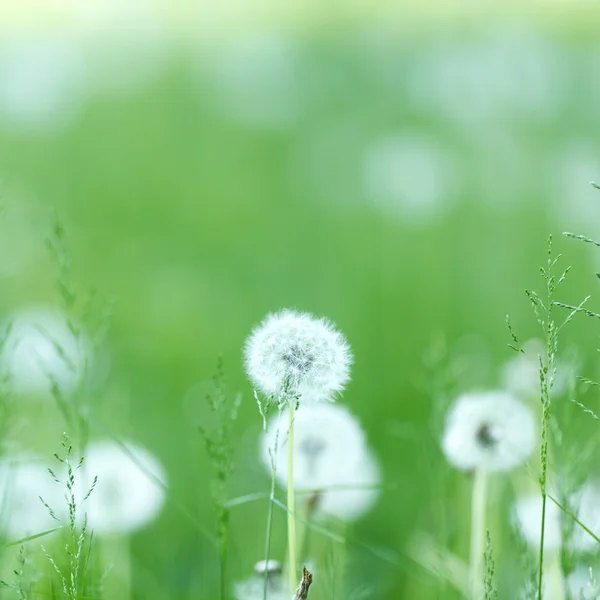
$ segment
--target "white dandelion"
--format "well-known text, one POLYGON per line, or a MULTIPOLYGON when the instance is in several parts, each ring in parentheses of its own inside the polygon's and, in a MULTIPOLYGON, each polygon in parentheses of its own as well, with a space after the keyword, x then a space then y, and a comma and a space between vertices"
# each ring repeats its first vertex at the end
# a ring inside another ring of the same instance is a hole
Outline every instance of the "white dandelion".
MULTIPOLYGON (((542 499, 540 492, 518 498, 514 506, 514 522, 525 542, 535 551, 539 548, 541 533, 542 499)), ((562 539, 562 510, 548 498, 546 504, 544 535, 544 550, 554 551, 560 548, 562 539)))
POLYGON ((53 130, 67 124, 80 114, 86 94, 85 67, 80 50, 64 38, 49 36, 40 37, 37 35, 16 37, 2 43, 0 50, 0 120, 2 126, 21 131, 40 131, 53 130))
MULTIPOLYGON (((575 512, 579 521, 596 536, 600 536, 600 482, 596 481, 589 481, 571 496, 569 504, 575 512)), ((596 540, 586 530, 575 522, 569 544, 572 550, 585 552, 596 551, 600 550, 600 546, 596 540)))
POLYGON ((286 128, 295 123, 301 114, 307 91, 301 50, 288 32, 284 35, 273 32, 268 34, 253 34, 235 38, 235 42, 228 45, 212 65, 215 86, 220 110, 226 112, 227 116, 247 126, 270 129, 286 128))
POLYGON ((131 444, 125 444, 126 450, 118 444, 110 441, 99 441, 89 444, 84 453, 85 458, 79 479, 79 497, 85 496, 96 476, 98 481, 94 490, 85 502, 83 511, 87 513, 89 526, 96 534, 128 533, 140 529, 155 519, 162 509, 165 499, 164 487, 166 480, 165 472, 158 459, 145 449, 131 444))
POLYGON ((506 392, 496 391, 464 394, 458 398, 448 413, 442 440, 442 448, 449 462, 457 468, 467 471, 478 469, 489 471, 506 471, 525 463, 529 458, 536 445, 536 428, 532 412, 528 407, 506 392))
MULTIPOLYGON (((537 398, 540 393, 540 355, 544 360, 546 353, 545 345, 539 339, 531 339, 523 344, 524 354, 520 353, 516 356, 510 359, 503 365, 501 373, 501 380, 503 388, 516 395, 537 398)), ((567 390, 573 369, 563 363, 558 363, 551 392, 552 396, 559 396, 567 390)))
MULTIPOLYGON (((566 537, 563 541, 563 525, 566 519, 572 520, 548 497, 546 502, 545 531, 544 547, 553 550, 559 548, 564 541, 569 549, 573 552, 590 552, 599 550, 600 546, 594 537, 585 528, 589 530, 596 536, 600 535, 600 481, 589 481, 566 499, 566 504, 569 509, 586 528, 581 527, 577 522, 570 521, 564 533, 566 537)), ((539 548, 541 525, 542 503, 541 495, 537 494, 520 498, 515 505, 516 522, 524 539, 534 549, 539 548)))
POLYGON ((245 361, 247 373, 255 388, 269 396, 284 397, 297 397, 304 402, 332 401, 335 395, 343 390, 349 379, 352 360, 350 348, 343 334, 336 330, 333 324, 324 318, 316 318, 307 313, 302 313, 291 310, 284 310, 269 315, 252 332, 245 345, 245 361))
POLYGON ((60 523, 52 517, 49 510, 41 501, 40 496, 50 506, 58 519, 65 514, 64 488, 55 482, 42 462, 31 457, 18 457, 13 459, 5 459, 0 465, 0 499, 2 528, 6 533, 9 540, 16 540, 32 535, 38 534, 59 527, 60 523))
MULTIPOLYGON (((296 411, 294 427, 293 469, 293 486, 296 493, 301 492, 301 496, 315 511, 315 516, 323 518, 330 516, 346 521, 356 520, 371 508, 378 496, 377 486, 380 482, 380 473, 378 465, 368 449, 367 441, 358 421, 346 408, 339 405, 322 404, 305 406, 296 411)), ((261 451, 263 461, 267 469, 271 470, 270 450, 274 450, 276 437, 278 438, 277 451, 275 458, 276 479, 283 488, 288 485, 287 440, 286 431, 281 427, 278 436, 277 431, 281 420, 276 417, 271 420, 268 432, 263 435, 261 451)))
POLYGON ((369 200, 392 217, 403 218, 416 221, 434 219, 443 216, 452 204, 456 193, 457 173, 453 157, 434 139, 410 133, 380 139, 367 149, 364 160, 363 177, 365 192, 369 200))
MULTIPOLYGON (((238 600, 264 600, 264 576, 256 574, 254 576, 242 582, 236 584, 234 590, 234 597, 238 600)), ((280 576, 275 578, 270 575, 267 587, 267 600, 290 600, 291 596, 280 576)))
POLYGON ((25 395, 48 394, 52 380, 64 395, 73 392, 81 380, 90 359, 90 343, 82 333, 76 337, 69 326, 66 315, 48 308, 29 308, 17 312, 4 327, 5 334, 8 325, 10 328, 0 355, 0 371, 7 375, 15 392, 25 395))
POLYGON ((600 599, 600 589, 595 574, 591 568, 577 567, 574 571, 570 573, 566 580, 566 586, 572 600, 596 600, 600 599))

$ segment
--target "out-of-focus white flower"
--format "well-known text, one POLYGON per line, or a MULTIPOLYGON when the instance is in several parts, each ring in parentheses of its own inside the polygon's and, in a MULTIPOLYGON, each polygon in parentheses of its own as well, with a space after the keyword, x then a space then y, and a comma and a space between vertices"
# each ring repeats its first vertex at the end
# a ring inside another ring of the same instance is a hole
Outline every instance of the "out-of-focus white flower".
POLYGON ((596 600, 600 599, 600 588, 594 571, 590 572, 590 568, 578 567, 567 577, 566 583, 568 592, 573 600, 596 600))
POLYGON ((82 505, 82 513, 87 513, 89 526, 98 534, 127 533, 140 529, 156 518, 163 506, 165 499, 164 489, 156 479, 165 484, 166 476, 163 467, 153 455, 143 448, 130 444, 126 444, 127 452, 118 444, 108 441, 99 441, 89 444, 84 453, 84 464, 78 473, 79 499, 83 498, 97 476, 97 484, 90 496, 82 505))
POLYGON ((27 536, 33 535, 59 527, 60 523, 51 517, 49 510, 41 501, 40 496, 50 506, 58 518, 65 514, 66 508, 64 496, 64 488, 53 479, 43 463, 30 457, 19 457, 3 460, 0 464, 0 489, 1 523, 9 540, 17 540, 27 536))
POLYGON ((282 397, 289 396, 298 396, 302 402, 332 401, 335 395, 343 390, 349 378, 352 359, 350 348, 344 336, 327 320, 291 310, 284 310, 277 313, 270 314, 253 331, 247 340, 245 347, 245 357, 246 371, 255 388, 266 394, 282 397))
POLYGON ((273 574, 281 573, 282 567, 280 562, 274 559, 267 560, 263 560, 256 563, 254 569, 257 574, 264 574, 266 572, 273 574))
MULTIPOLYGON (((569 505, 575 512, 579 521, 592 532, 597 536, 600 536, 600 483, 597 481, 588 481, 576 492, 571 497, 569 505)), ((582 551, 586 552, 600 549, 598 542, 587 532, 575 522, 570 543, 570 547, 574 550, 582 551)))
POLYGON ((489 392, 464 394, 458 398, 448 413, 442 440, 442 448, 449 462, 456 467, 463 470, 483 469, 489 471, 506 471, 527 462, 536 444, 536 427, 531 410, 508 393, 499 391, 489 392))
POLYGON ((214 78, 219 100, 219 106, 230 117, 247 125, 272 129, 284 127, 294 123, 299 116, 302 99, 306 92, 301 83, 299 50, 288 35, 264 34, 250 35, 236 39, 234 43, 223 49, 214 64, 214 78))
MULTIPOLYGON (((264 596, 264 575, 255 574, 254 576, 242 582, 236 584, 234 590, 234 597, 238 600, 263 600, 264 596)), ((267 600, 290 600, 291 595, 287 587, 287 582, 284 582, 279 575, 269 575, 267 586, 267 600)))
POLYGON ((368 149, 365 156, 363 173, 365 192, 370 201, 393 216, 415 220, 437 217, 444 214, 453 201, 456 185, 456 167, 449 154, 445 152, 440 145, 422 135, 404 134, 379 140, 368 149))
MULTIPOLYGON (((600 483, 596 481, 588 481, 579 490, 569 495, 566 502, 569 509, 583 525, 597 536, 600 534, 600 483)), ((537 494, 519 499, 515 505, 515 511, 516 521, 525 540, 536 550, 539 546, 542 506, 541 495, 537 494)), ((562 542, 562 527, 563 519, 572 519, 568 516, 565 516, 561 510, 549 497, 546 503, 546 522, 544 547, 553 550, 559 548, 562 542)), ((568 537, 565 541, 569 549, 573 552, 588 552, 600 549, 597 541, 583 528, 574 521, 568 529, 568 537)))
MULTIPOLYGON (((548 187, 547 192, 549 197, 554 199, 553 203, 556 215, 562 226, 569 230, 576 229, 575 233, 585 233, 590 224, 597 222, 600 217, 600 204, 598 200, 599 191, 593 188, 589 182, 599 180, 600 164, 600 150, 595 143, 590 142, 573 142, 560 149, 548 162, 546 169, 548 175, 545 179, 548 187)), ((594 230, 587 232, 593 237, 594 230)))
MULTIPOLYGON (((507 361, 502 368, 501 378, 503 387, 518 396, 539 397, 540 393, 540 367, 539 356, 545 359, 546 351, 545 346, 539 339, 527 340, 523 346, 525 354, 521 353, 507 361)), ((559 362, 556 367, 556 373, 551 394, 558 396, 565 392, 568 386, 570 373, 568 366, 559 362)))
MULTIPOLYGON (((521 497, 515 502, 514 511, 515 522, 523 538, 531 548, 536 550, 539 548, 541 529, 542 503, 541 493, 521 497)), ((557 550, 561 545, 561 528, 562 512, 558 506, 548 498, 546 504, 544 535, 544 548, 549 551, 557 550)))
POLYGON ((79 115, 86 94, 85 67, 80 50, 60 37, 38 36, 16 37, 5 42, 0 47, 0 126, 12 129, 34 131, 54 129, 61 126, 79 115))
MULTIPOLYGON (((377 487, 380 482, 380 473, 378 465, 368 449, 366 439, 358 421, 346 408, 338 405, 323 404, 303 406, 296 412, 294 427, 294 490, 307 493, 303 497, 309 502, 314 502, 315 515, 324 518, 331 516, 347 521, 357 519, 371 508, 378 495, 377 487)), ((262 437, 262 458, 267 469, 271 471, 271 458, 269 450, 274 451, 278 427, 280 427, 275 462, 277 480, 282 487, 287 486, 287 436, 282 419, 276 417, 271 420, 267 433, 262 437)))
POLYGON ((562 100, 564 91, 564 71, 560 53, 547 39, 532 30, 510 28, 493 28, 473 38, 443 40, 435 45, 429 44, 426 53, 416 56, 406 77, 409 93, 419 105, 429 107, 465 125, 473 124, 481 126, 481 121, 493 122, 498 120, 525 116, 539 119, 555 113, 562 100), (527 87, 521 84, 527 80, 527 87))
POLYGON ((82 333, 77 338, 68 326, 67 317, 61 313, 48 308, 29 308, 17 312, 8 322, 10 329, 0 356, 0 370, 9 376, 13 389, 18 393, 26 395, 47 394, 50 389, 51 381, 56 382, 62 394, 68 394, 76 388, 90 359, 90 343, 82 333))

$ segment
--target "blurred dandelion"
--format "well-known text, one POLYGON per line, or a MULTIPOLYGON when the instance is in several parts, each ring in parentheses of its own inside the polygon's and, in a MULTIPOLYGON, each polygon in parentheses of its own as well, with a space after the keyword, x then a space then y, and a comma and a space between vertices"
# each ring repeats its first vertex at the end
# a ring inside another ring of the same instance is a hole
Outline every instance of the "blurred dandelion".
POLYGON ((86 94, 85 65, 80 51, 72 44, 62 38, 36 35, 16 37, 4 42, 0 48, 0 126, 4 128, 37 132, 57 129, 67 124, 80 114, 86 94))
MULTIPOLYGON (((532 494, 518 498, 514 506, 514 522, 525 542, 534 550, 538 551, 540 543, 542 507, 542 498, 540 494, 532 494)), ((559 507, 553 502, 546 502, 546 508, 544 534, 544 550, 554 551, 560 548, 562 539, 562 513, 559 507)))
POLYGON ((18 539, 60 527, 59 519, 66 511, 62 489, 54 480, 42 462, 31 457, 22 456, 3 460, 0 464, 0 477, 2 526, 9 540, 18 539), (52 507, 55 512, 57 519, 53 518, 44 503, 52 507))
POLYGON ((453 201, 456 190, 457 172, 451 157, 438 143, 422 135, 404 134, 379 140, 367 149, 364 161, 364 185, 366 195, 373 204, 390 215, 416 221, 437 218, 444 214, 453 201))
POLYGON ((567 589, 570 595, 573 600, 598 600, 600 597, 600 587, 597 582, 596 577, 592 569, 579 566, 567 576, 566 583, 567 589))
POLYGON ((468 393, 459 397, 449 411, 442 439, 442 448, 448 460, 453 466, 466 471, 481 469, 488 471, 506 471, 525 463, 529 458, 535 447, 537 438, 535 421, 531 410, 508 393, 499 391, 491 391, 479 393, 468 393))
POLYGON ((297 120, 301 111, 301 103, 306 90, 300 84, 301 58, 298 45, 290 38, 289 32, 285 35, 270 32, 243 36, 238 38, 224 50, 219 58, 212 66, 214 82, 218 96, 220 109, 226 112, 227 116, 245 125, 261 128, 273 129, 286 128, 297 120))
POLYGON ((126 450, 119 444, 109 441, 97 441, 90 444, 84 451, 85 460, 80 480, 82 495, 86 494, 92 481, 97 477, 97 483, 93 493, 85 503, 89 526, 97 534, 129 533, 144 527, 156 518, 163 506, 165 499, 166 474, 160 462, 146 449, 130 444, 125 445, 126 450))
POLYGON ((284 310, 269 315, 252 332, 245 345, 245 361, 247 374, 256 389, 269 396, 279 399, 294 397, 303 402, 332 401, 335 395, 343 390, 349 379, 352 356, 349 346, 344 336, 328 320, 292 310, 284 310))
MULTIPOLYGON (((503 388, 517 396, 523 396, 533 398, 538 398, 540 393, 540 357, 545 358, 546 353, 545 344, 537 339, 531 339, 523 344, 524 354, 520 353, 504 363, 501 373, 501 380, 503 388)), ((573 371, 567 364, 559 363, 556 369, 556 374, 551 391, 553 396, 559 396, 566 391, 573 371)))
POLYGON ((56 383, 61 393, 67 395, 75 390, 82 377, 90 359, 91 348, 88 340, 83 335, 75 336, 68 323, 67 317, 59 312, 45 307, 22 309, 13 316, 4 327, 8 335, 0 356, 0 368, 9 378, 14 392, 25 395, 45 395, 50 391, 51 383, 56 383))
MULTIPOLYGON (((293 488, 297 492, 303 492, 302 500, 318 518, 334 517, 344 521, 351 521, 357 519, 370 509, 377 499, 380 480, 379 468, 367 445, 367 441, 358 421, 343 405, 306 405, 296 412, 295 424, 293 488)), ((288 475, 286 455, 288 440, 282 435, 279 440, 278 452, 275 457, 277 481, 284 487, 288 484, 288 475)), ((264 464, 270 470, 270 451, 274 447, 278 423, 275 417, 271 422, 267 433, 263 435, 261 453, 264 464)))
POLYGON ((487 473, 495 471, 507 471, 526 462, 534 449, 537 435, 533 416, 529 408, 507 393, 498 391, 464 394, 457 399, 449 411, 442 439, 442 448, 449 462, 458 469, 474 472, 471 507, 471 544, 470 577, 471 596, 477 597, 483 574, 483 560, 486 525, 487 473))
MULTIPOLYGON (((581 488, 571 495, 569 505, 573 508, 578 519, 588 529, 598 537, 600 534, 600 482, 593 480, 585 483, 581 488)), ((588 552, 600 550, 600 546, 597 541, 587 531, 575 523, 572 533, 570 544, 571 549, 575 551, 588 552)))
POLYGON ((290 595, 284 583, 282 576, 281 566, 277 561, 271 560, 259 561, 255 566, 255 572, 253 576, 246 580, 235 585, 234 594, 236 600, 264 600, 265 596, 265 581, 264 577, 266 571, 267 577, 266 600, 290 600, 290 595))

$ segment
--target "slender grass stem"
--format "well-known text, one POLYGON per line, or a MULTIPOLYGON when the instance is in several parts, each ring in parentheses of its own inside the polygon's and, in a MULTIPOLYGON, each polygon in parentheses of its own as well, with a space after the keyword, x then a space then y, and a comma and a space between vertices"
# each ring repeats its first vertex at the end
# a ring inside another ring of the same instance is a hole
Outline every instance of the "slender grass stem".
POLYGON ((296 570, 296 539, 295 506, 295 494, 294 489, 293 466, 294 436, 294 428, 295 406, 293 402, 289 402, 289 421, 288 444, 288 468, 287 479, 288 535, 289 572, 290 588, 293 595, 297 587, 296 570))
POLYGON ((485 536, 486 528, 485 523, 487 480, 487 472, 483 469, 476 469, 474 475, 472 492, 471 515, 471 536, 470 559, 470 568, 469 581, 471 592, 471 600, 479 600, 484 575, 483 570, 485 536))
POLYGON ((547 496, 545 491, 545 487, 542 487, 542 504, 541 527, 540 537, 539 560, 538 581, 537 600, 542 600, 543 578, 544 545, 545 528, 546 510, 546 506, 547 496))

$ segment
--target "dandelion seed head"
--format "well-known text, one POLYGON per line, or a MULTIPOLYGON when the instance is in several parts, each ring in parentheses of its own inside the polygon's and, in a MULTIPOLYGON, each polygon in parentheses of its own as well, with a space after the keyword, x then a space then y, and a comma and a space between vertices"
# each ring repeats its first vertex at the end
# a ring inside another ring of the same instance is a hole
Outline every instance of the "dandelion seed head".
POLYGON ((296 396, 303 402, 320 402, 333 400, 336 394, 342 391, 349 379, 352 360, 350 348, 343 335, 327 320, 291 310, 285 310, 269 315, 256 327, 247 340, 245 348, 245 361, 247 373, 255 388, 269 396, 283 397, 287 395, 296 396))
POLYGON ((270 559, 256 562, 253 576, 246 580, 235 585, 234 594, 236 600, 263 600, 264 596, 264 589, 265 581, 264 577, 265 569, 269 571, 267 582, 267 600, 290 600, 290 594, 287 588, 287 580, 285 583, 282 577, 281 565, 277 560, 270 559))
POLYGON ((448 413, 442 440, 442 448, 449 462, 457 468, 467 471, 479 468, 491 471, 503 471, 511 469, 526 462, 535 448, 536 440, 536 431, 534 419, 530 409, 511 395, 505 392, 491 391, 492 392, 464 394, 458 398, 448 413))
POLYGON ((590 572, 590 568, 579 566, 569 574, 566 580, 566 586, 572 600, 596 600, 600 599, 600 589, 594 571, 590 572))
POLYGON ((9 319, 10 331, 6 339, 0 355, 0 370, 9 377, 12 389, 18 394, 27 395, 44 395, 49 392, 52 379, 58 386, 61 393, 68 394, 74 391, 91 356, 90 343, 83 333, 77 339, 69 327, 66 315, 48 308, 27 308, 18 312, 9 319))
POLYGON ((281 573, 282 567, 280 562, 274 559, 269 559, 267 560, 263 560, 256 563, 254 569, 256 574, 263 574, 267 572, 271 574, 276 573, 281 573))
POLYGON ((0 122, 2 127, 27 132, 53 131, 69 123, 79 115, 86 95, 85 66, 80 50, 62 37, 37 35, 16 37, 2 43, 0 54, 0 122))
POLYGON ((82 505, 82 513, 87 512, 89 527, 99 534, 132 532, 145 526, 156 518, 163 506, 165 499, 164 489, 158 482, 166 483, 166 474, 158 459, 145 449, 131 444, 125 444, 127 452, 117 443, 106 441, 99 441, 89 444, 84 453, 85 459, 78 482, 79 488, 78 498, 82 501, 97 476, 97 484, 89 497, 82 505))
MULTIPOLYGON (((537 398, 540 393, 540 356, 545 357, 546 351, 545 344, 537 339, 530 339, 523 346, 524 354, 520 353, 509 360, 502 366, 501 379, 503 388, 516 395, 537 398)), ((560 362, 556 365, 556 372, 552 389, 550 391, 553 396, 559 396, 566 391, 571 374, 571 370, 568 365, 560 362)))
MULTIPOLYGON (((539 549, 541 529, 542 499, 540 493, 524 496, 518 499, 514 506, 514 522, 524 540, 533 550, 539 549)), ((547 498, 546 507, 544 534, 544 549, 550 551, 556 550, 560 547, 562 538, 561 529, 561 511, 555 503, 547 498)))
MULTIPOLYGON (((326 518, 332 516, 345 521, 351 521, 360 517, 372 507, 378 496, 377 488, 381 479, 379 466, 369 450, 365 436, 357 419, 343 406, 331 404, 301 406, 295 413, 294 432, 294 489, 311 504, 317 517, 326 518)), ((276 416, 270 421, 267 433, 263 434, 261 451, 263 461, 268 471, 271 471, 271 458, 269 450, 273 451, 278 440, 277 452, 275 456, 276 478, 280 486, 287 487, 287 421, 276 416)))
POLYGON ((47 531, 60 526, 40 499, 40 495, 52 509, 58 518, 65 514, 64 488, 55 482, 42 462, 32 457, 16 457, 0 462, 0 500, 2 508, 2 527, 10 541, 47 531))
MULTIPOLYGON (((581 488, 571 495, 569 502, 569 507, 573 509, 579 521, 597 536, 600 536, 600 482, 592 480, 584 484, 581 488)), ((575 524, 569 544, 572 550, 586 552, 598 549, 598 542, 587 532, 577 524, 575 524)))

